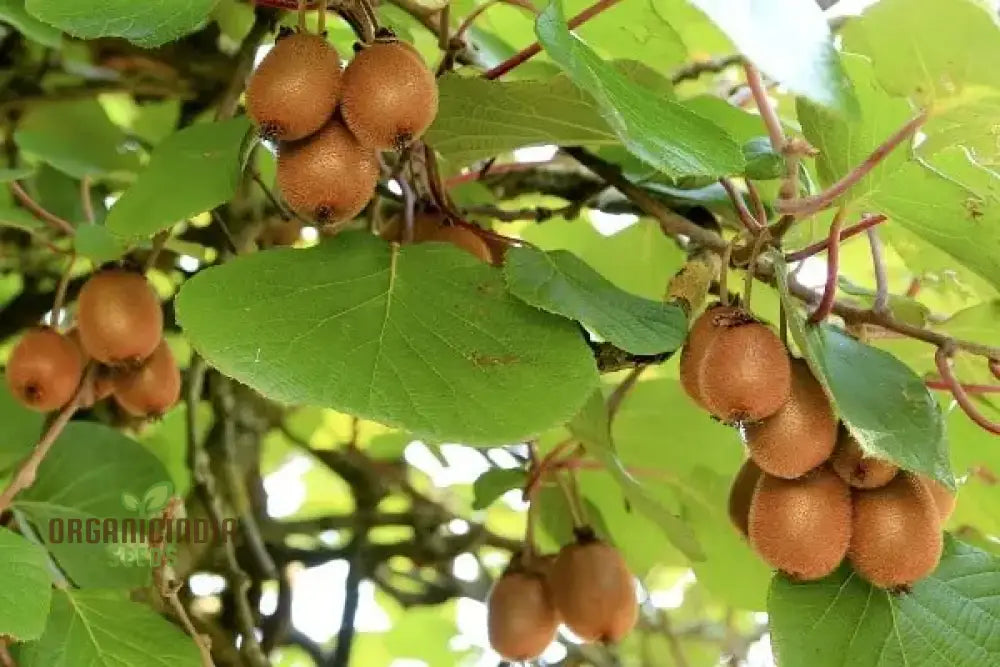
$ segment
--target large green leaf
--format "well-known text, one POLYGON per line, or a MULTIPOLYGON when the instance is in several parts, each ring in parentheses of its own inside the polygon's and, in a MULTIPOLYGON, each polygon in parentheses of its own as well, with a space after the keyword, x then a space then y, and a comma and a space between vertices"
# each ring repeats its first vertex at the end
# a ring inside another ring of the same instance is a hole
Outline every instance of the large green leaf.
POLYGON ((911 592, 897 595, 872 587, 845 565, 828 577, 818 582, 794 583, 780 574, 775 577, 770 591, 768 609, 775 652, 780 664, 792 667, 894 667, 898 665, 952 665, 956 667, 986 667, 1000 663, 1000 595, 1000 559, 946 536, 944 556, 936 571, 916 584, 911 592))
POLYGON ((850 20, 843 30, 844 49, 872 57, 878 78, 889 92, 902 95, 913 95, 926 102, 956 94, 967 84, 978 83, 995 86, 1000 85, 1000 70, 995 65, 1000 59, 1000 27, 995 10, 976 0, 882 0, 871 5, 860 18, 850 20))
POLYGON ((4 528, 0 528, 0 636, 12 637, 16 642, 36 639, 42 634, 49 611, 51 596, 51 583, 45 551, 22 537, 4 528))
POLYGON ((807 97, 818 104, 852 114, 857 112, 858 106, 849 81, 840 65, 827 20, 816 2, 789 2, 785 0, 758 0, 735 3, 728 0, 691 0, 692 4, 703 10, 733 42, 741 53, 770 77, 797 94, 807 97))
POLYGON ((4 425, 0 431, 0 474, 26 457, 41 435, 45 415, 28 409, 17 403, 10 391, 5 378, 0 374, 0 424, 4 425))
POLYGON ((13 508, 22 513, 32 522, 63 570, 76 585, 89 588, 134 587, 148 582, 150 569, 116 556, 123 545, 99 543, 79 543, 71 540, 68 521, 77 520, 84 522, 83 540, 87 540, 86 521, 91 520, 138 518, 121 504, 122 493, 129 493, 141 499, 152 485, 169 480, 168 474, 159 461, 141 445, 109 427, 89 422, 71 422, 62 433, 41 465, 35 483, 14 499, 13 508))
POLYGON ((606 120, 626 147, 638 157, 672 177, 694 175, 717 176, 740 172, 743 167, 743 157, 739 146, 724 130, 677 103, 652 94, 647 89, 629 80, 603 60, 568 30, 559 0, 554 0, 540 15, 535 26, 538 38, 548 54, 571 78, 577 86, 591 94, 598 103, 606 120))
POLYGON ((523 146, 543 144, 576 145, 618 145, 618 138, 607 125, 593 99, 577 88, 569 79, 562 75, 546 81, 505 82, 463 77, 451 74, 439 79, 439 112, 426 138, 446 159, 460 165, 495 156, 523 146))
POLYGON ((141 237, 150 236, 188 217, 210 209, 232 198, 239 182, 244 145, 250 125, 245 116, 224 121, 194 125, 173 134, 156 148, 147 167, 114 205, 108 215, 106 224, 111 231, 124 237, 141 237))
POLYGON ((589 454, 600 461, 608 472, 620 485, 623 493, 635 510, 641 513, 660 528, 673 545, 693 561, 702 561, 706 557, 694 533, 681 517, 674 514, 651 494, 625 467, 615 452, 608 415, 603 395, 600 391, 595 391, 580 411, 568 425, 571 432, 584 446, 589 454))
MULTIPOLYGON (((797 99, 797 115, 806 139, 821 152, 816 161, 817 172, 823 185, 829 186, 863 162, 873 150, 913 115, 909 104, 903 99, 890 97, 876 80, 870 61, 862 56, 844 54, 844 65, 851 78, 861 106, 860 114, 854 118, 845 118, 804 98, 797 99)), ((907 160, 907 150, 901 146, 891 153, 846 194, 846 198, 851 199, 866 195, 907 160)))
POLYGON ((841 419, 866 453, 893 461, 903 468, 920 472, 953 486, 943 422, 937 403, 921 379, 907 366, 887 352, 861 343, 837 327, 827 324, 809 325, 798 301, 787 292, 787 268, 777 253, 772 253, 781 296, 786 310, 790 332, 799 348, 805 355, 810 367, 829 395, 841 419))
POLYGON ((529 307, 507 293, 501 272, 446 244, 431 243, 402 247, 388 244, 364 232, 352 232, 308 250, 277 250, 254 254, 198 274, 183 287, 177 301, 178 318, 195 348, 221 371, 279 401, 321 405, 404 428, 418 437, 483 445, 517 441, 566 420, 579 408, 596 382, 595 366, 588 347, 572 323, 529 307))
POLYGON ((649 300, 630 294, 619 289, 570 252, 564 251, 545 252, 525 246, 510 249, 505 258, 504 272, 511 292, 530 305, 579 321, 607 341, 634 354, 656 354, 676 350, 685 340, 687 332, 686 318, 682 309, 673 305, 649 300))
POLYGON ((155 47, 193 31, 207 19, 218 0, 145 0, 138 2, 131 0, 26 0, 25 6, 28 12, 41 21, 53 25, 78 38, 91 39, 102 37, 122 37, 140 46, 155 47))
POLYGON ((26 12, 24 0, 0 0, 0 22, 9 23, 30 39, 51 48, 57 48, 61 45, 62 37, 60 31, 47 24, 39 21, 26 12))
POLYGON ((56 102, 35 106, 19 121, 14 137, 19 148, 75 178, 111 175, 133 172, 139 167, 138 153, 128 148, 125 133, 111 122, 101 105, 93 99, 56 102))
POLYGON ((51 613, 44 633, 38 641, 25 646, 21 653, 21 667, 78 667, 85 664, 91 667, 199 667, 201 663, 198 649, 191 638, 185 635, 182 630, 148 607, 129 600, 127 594, 113 591, 89 591, 60 589, 54 592, 51 613))
POLYGON ((966 89, 949 104, 935 111, 921 130, 928 136, 919 147, 920 154, 929 155, 956 146, 967 147, 974 155, 976 160, 982 164, 993 167, 1000 165, 1000 128, 995 121, 1000 115, 1000 98, 995 89, 977 86, 966 89))

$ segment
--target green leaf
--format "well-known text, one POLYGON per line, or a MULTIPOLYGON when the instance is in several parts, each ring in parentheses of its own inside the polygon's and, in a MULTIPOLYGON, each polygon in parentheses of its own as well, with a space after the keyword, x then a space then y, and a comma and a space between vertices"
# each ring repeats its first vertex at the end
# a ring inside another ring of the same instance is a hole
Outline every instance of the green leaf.
POLYGON ((595 391, 577 415, 569 422, 568 427, 575 438, 579 439, 589 453, 601 462, 610 475, 619 483, 625 496, 638 512, 643 514, 660 528, 672 543, 692 561, 704 561, 704 554, 698 541, 691 529, 680 517, 675 515, 658 501, 625 468, 615 452, 605 401, 600 391, 595 391))
POLYGON ((102 106, 94 99, 54 102, 33 107, 20 121, 14 139, 20 149, 35 156, 68 175, 77 178, 127 174, 136 170, 139 165, 138 153, 128 148, 125 133, 110 121, 102 106))
POLYGON ((52 590, 46 555, 43 549, 20 536, 4 528, 0 528, 0 612, 0 636, 8 636, 17 641, 34 640, 41 636, 48 616, 52 590))
POLYGON ((724 130, 675 102, 650 94, 648 90, 630 81, 599 57, 568 30, 559 0, 555 0, 537 17, 536 30, 539 41, 553 60, 568 74, 578 87, 592 95, 599 105, 606 120, 630 152, 672 177, 694 175, 717 176, 740 172, 743 166, 743 157, 738 146, 724 130))
POLYGON ((25 167, 0 169, 0 183, 7 183, 24 179, 31 177, 35 172, 35 168, 26 165, 25 167))
POLYGON ((61 32, 51 26, 36 19, 25 10, 25 0, 0 0, 0 21, 10 24, 31 40, 48 47, 57 48, 61 47, 62 37, 61 32))
POLYGON ((473 510, 484 510, 508 491, 523 487, 526 481, 526 475, 523 469, 517 468, 506 469, 492 468, 478 477, 473 484, 474 499, 472 505, 473 510))
POLYGON ((201 664, 198 650, 192 639, 179 628, 148 607, 129 600, 127 594, 113 591, 94 591, 58 589, 53 596, 51 613, 43 635, 38 641, 23 647, 20 667, 76 667, 80 665, 104 667, 197 667, 201 664))
POLYGON ((0 474, 25 458, 34 446, 41 434, 44 421, 44 414, 26 408, 17 402, 11 393, 5 378, 0 375, 0 422, 3 426, 0 436, 0 474))
POLYGON ((783 156, 773 151, 768 137, 755 137, 743 145, 742 149, 746 162, 745 175, 749 178, 757 180, 770 180, 782 177, 785 171, 785 161, 783 156))
POLYGON ((917 149, 924 155, 932 155, 942 150, 958 146, 968 148, 980 164, 992 167, 1000 166, 1000 128, 995 121, 1000 115, 1000 96, 993 89, 976 86, 967 88, 962 95, 955 97, 953 103, 936 109, 922 129, 928 138, 917 149))
POLYGON ((942 562, 933 574, 915 584, 911 592, 897 595, 873 587, 865 582, 845 564, 834 574, 818 582, 795 583, 781 575, 775 576, 769 596, 768 610, 775 652, 779 664, 819 667, 887 667, 899 665, 951 665, 962 667, 994 665, 1000 663, 1000 598, 995 594, 1000 587, 1000 560, 947 536, 942 562))
POLYGON ((41 465, 35 483, 16 498, 12 507, 29 518, 63 570, 74 583, 85 588, 135 587, 145 584, 149 578, 149 568, 116 561, 114 553, 121 548, 121 544, 75 543, 69 539, 68 521, 136 518, 122 504, 122 493, 141 496, 148 487, 169 478, 162 464, 142 446, 109 427, 89 422, 71 422, 62 433, 41 465), (63 540, 59 540, 60 532, 50 533, 61 525, 63 540))
POLYGON ((937 479, 953 488, 954 481, 950 470, 943 421, 935 400, 920 378, 907 366, 885 351, 862 344, 838 328, 827 324, 809 325, 799 303, 788 291, 787 266, 777 253, 771 253, 781 297, 787 314, 789 330, 816 377, 823 384, 841 419, 867 454, 891 460, 904 469, 916 471, 937 479))
POLYGON ((245 116, 230 120, 194 125, 181 130, 164 140, 154 151, 149 164, 134 183, 114 205, 108 215, 106 226, 114 233, 126 237, 143 237, 150 236, 188 217, 210 209, 232 198, 239 182, 244 145, 250 126, 245 116))
POLYGON ((104 225, 94 224, 79 224, 73 239, 74 247, 79 254, 90 259, 98 265, 120 258, 128 249, 121 239, 112 234, 104 225))
POLYGON ((887 91, 899 95, 913 95, 925 103, 956 94, 967 84, 980 83, 995 86, 1000 85, 1000 71, 994 64, 1000 60, 1000 31, 995 9, 975 0, 955 0, 945 3, 934 0, 883 0, 871 5, 860 18, 850 20, 842 31, 845 50, 869 56, 875 65, 877 75, 887 91))
POLYGON ((130 0, 26 0, 25 5, 28 12, 38 19, 61 29, 69 34, 82 39, 92 39, 100 37, 121 37, 143 47, 156 47, 193 31, 206 21, 218 0, 144 0, 140 4, 130 0))
POLYGON ((596 384, 596 369, 589 349, 572 323, 527 306, 507 293, 500 272, 451 246, 435 243, 392 247, 365 232, 351 232, 307 250, 282 249, 249 255, 199 273, 184 285, 176 302, 178 318, 194 347, 216 368, 278 401, 320 405, 409 430, 415 437, 480 445, 515 443, 572 416, 596 384))
POLYGON ((131 512, 138 512, 140 509, 140 501, 138 497, 133 494, 125 491, 121 496, 121 502, 123 507, 131 512))
POLYGON ((935 157, 933 165, 919 162, 909 162, 903 165, 864 200, 864 207, 886 214, 892 221, 891 225, 901 226, 943 251, 1000 289, 1000 175, 976 163, 962 147, 942 151, 935 157))
POLYGON ((505 257, 504 272, 510 292, 532 306, 579 321, 602 338, 627 351, 637 354, 655 354, 677 350, 685 339, 687 332, 686 316, 679 307, 638 297, 619 289, 570 252, 564 251, 545 252, 526 246, 510 249, 505 257))
POLYGON ((167 504, 173 492, 173 485, 169 482, 160 482, 150 487, 146 492, 143 498, 143 505, 145 512, 149 515, 158 514, 167 504))
MULTIPOLYGON (((903 99, 890 97, 876 79, 871 61, 861 56, 846 53, 843 57, 844 65, 851 78, 861 106, 861 113, 855 118, 847 119, 805 99, 797 99, 797 112, 804 136, 821 153, 816 159, 816 166, 820 181, 824 186, 829 186, 863 162, 869 154, 913 115, 910 105, 903 99)), ((899 168, 908 158, 906 147, 899 147, 891 153, 845 195, 845 200, 861 197, 876 189, 881 182, 899 168)))
POLYGON ((452 74, 439 78, 439 110, 426 138, 444 158, 458 165, 468 164, 525 146, 543 144, 576 145, 618 145, 618 139, 605 122, 592 98, 577 88, 563 75, 544 81, 504 82, 464 77, 452 74))
POLYGON ((857 113, 858 106, 849 81, 842 70, 827 20, 818 4, 814 2, 789 2, 785 0, 756 0, 752 2, 734 3, 728 0, 689 0, 700 9, 733 41, 738 50, 764 73, 793 92, 824 106, 849 114, 857 113))

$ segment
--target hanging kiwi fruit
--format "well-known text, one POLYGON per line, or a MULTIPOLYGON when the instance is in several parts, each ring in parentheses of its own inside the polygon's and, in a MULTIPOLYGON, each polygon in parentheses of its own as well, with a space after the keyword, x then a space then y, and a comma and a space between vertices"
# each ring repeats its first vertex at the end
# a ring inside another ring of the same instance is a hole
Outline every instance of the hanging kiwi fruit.
POLYGON ((552 600, 547 576, 544 570, 527 565, 515 563, 495 582, 487 601, 488 637, 491 647, 506 660, 521 662, 536 659, 555 638, 559 623, 559 615, 552 600))
POLYGON ((160 341, 163 328, 163 318, 159 299, 143 275, 123 269, 113 268, 99 271, 89 278, 79 293, 77 309, 77 326, 82 346, 88 355, 99 362, 113 367, 138 365, 155 350, 160 341))
MULTIPOLYGON (((483 262, 497 264, 492 247, 484 238, 468 227, 450 223, 443 214, 424 211, 415 212, 413 223, 413 243, 434 242, 448 243, 468 253, 483 262)), ((402 216, 395 216, 380 232, 380 236, 388 241, 402 242, 404 237, 402 216)))
POLYGON ((12 351, 6 367, 6 381, 12 394, 19 403, 33 410, 45 412, 60 408, 70 401, 80 384, 84 366, 84 358, 78 347, 71 339, 48 327, 37 327, 26 332, 12 351))

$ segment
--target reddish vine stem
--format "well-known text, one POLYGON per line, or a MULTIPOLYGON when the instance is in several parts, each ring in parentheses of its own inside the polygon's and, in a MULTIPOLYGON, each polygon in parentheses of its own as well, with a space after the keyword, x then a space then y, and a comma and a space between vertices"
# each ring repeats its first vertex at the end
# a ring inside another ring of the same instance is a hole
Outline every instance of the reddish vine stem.
POLYGON ((73 226, 67 221, 53 214, 36 202, 23 188, 17 181, 11 181, 9 185, 11 192, 19 202, 33 214, 42 221, 46 223, 56 231, 72 237, 75 233, 73 226))
POLYGON ((87 368, 81 381, 73 397, 60 411, 45 431, 32 452, 14 475, 0 496, 0 514, 7 510, 13 500, 19 492, 31 486, 36 478, 38 468, 56 440, 76 412, 84 395, 89 395, 91 391, 94 371, 93 366, 87 368))
POLYGON ((454 39, 461 39, 477 18, 494 5, 501 4, 506 4, 524 9, 536 15, 538 14, 538 9, 527 0, 487 0, 473 9, 463 20, 452 37, 454 39))
POLYGON ((544 457, 533 468, 530 472, 524 488, 523 497, 527 500, 535 491, 543 476, 551 467, 557 458, 570 447, 575 444, 575 440, 568 439, 561 442, 557 445, 544 457))
MULTIPOLYGON (((838 243, 863 232, 870 228, 882 223, 888 219, 887 216, 879 214, 863 218, 860 222, 841 231, 838 239, 838 243)), ((827 249, 830 243, 830 239, 828 238, 799 250, 785 255, 784 260, 789 263, 800 261, 817 254, 827 249)))
MULTIPOLYGON (((964 384, 961 385, 965 392, 972 395, 979 394, 983 394, 1000 393, 1000 385, 964 384)), ((951 385, 946 381, 939 379, 931 379, 925 381, 925 386, 931 389, 938 390, 942 390, 951 391, 951 385)))
POLYGON ((755 217, 762 227, 766 225, 767 221, 767 213, 763 203, 763 201, 758 190, 752 181, 747 178, 746 183, 748 192, 755 211, 755 217))
POLYGON ((777 114, 769 102, 765 85, 759 72, 753 64, 745 60, 743 64, 746 80, 761 117, 767 129, 772 149, 776 153, 783 153, 785 145, 785 139, 780 120, 777 114))
MULTIPOLYGON (((483 77, 489 80, 497 79, 541 52, 542 48, 539 42, 535 42, 500 64, 484 73, 483 77)), ((622 0, 600 0, 567 21, 568 29, 573 29, 621 1, 622 0)))
POLYGON ((882 243, 875 228, 871 227, 866 230, 870 245, 876 285, 876 293, 872 307, 875 312, 885 312, 888 307, 889 292, 887 272, 882 243))
POLYGON ((818 306, 810 315, 807 321, 810 324, 818 324, 827 318, 832 311, 835 300, 839 270, 839 238, 846 210, 841 206, 831 224, 828 242, 827 278, 822 297, 818 306))
POLYGON ((91 194, 92 183, 90 176, 85 176, 81 179, 80 186, 80 195, 82 208, 86 219, 89 224, 94 224, 96 220, 91 194))
POLYGON ((955 350, 955 345, 944 345, 939 347, 935 353, 935 360, 938 371, 942 378, 948 385, 956 401, 969 418, 986 431, 1000 436, 1000 423, 992 422, 981 413, 971 399, 965 389, 954 374, 951 363, 951 359, 955 350))
POLYGON ((61 321, 61 313, 65 299, 73 267, 77 257, 75 251, 70 254, 67 265, 60 277, 55 293, 52 310, 52 325, 58 327, 61 321))
POLYGON ((808 216, 828 207, 839 197, 863 178, 902 142, 911 137, 927 118, 927 111, 923 110, 891 135, 862 162, 823 192, 813 196, 796 199, 778 201, 776 205, 780 212, 792 214, 799 218, 808 216))
POLYGON ((719 183, 723 186, 735 209, 741 222, 748 231, 755 234, 761 230, 764 226, 749 211, 741 194, 737 192, 735 187, 730 179, 724 177, 719 179, 719 183))

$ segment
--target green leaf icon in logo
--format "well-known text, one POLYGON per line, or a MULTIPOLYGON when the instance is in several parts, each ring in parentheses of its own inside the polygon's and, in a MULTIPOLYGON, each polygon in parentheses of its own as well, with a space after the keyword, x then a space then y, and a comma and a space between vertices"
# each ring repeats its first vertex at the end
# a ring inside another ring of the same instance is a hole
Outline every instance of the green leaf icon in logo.
POLYGON ((121 502, 123 507, 128 511, 137 512, 140 510, 139 499, 134 495, 127 492, 121 493, 121 502))
POLYGON ((150 487, 146 492, 143 499, 143 503, 144 513, 149 516, 160 513, 167 504, 173 492, 173 485, 169 482, 161 482, 150 487))

